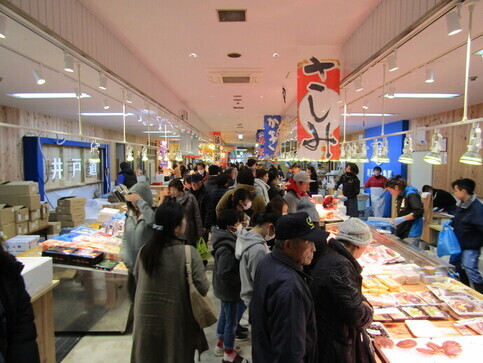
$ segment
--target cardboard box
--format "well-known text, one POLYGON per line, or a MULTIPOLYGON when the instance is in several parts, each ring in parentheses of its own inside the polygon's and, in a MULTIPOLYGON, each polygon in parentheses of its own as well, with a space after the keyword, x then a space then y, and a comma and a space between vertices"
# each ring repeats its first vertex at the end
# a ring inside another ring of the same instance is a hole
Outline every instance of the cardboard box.
POLYGON ((77 250, 78 249, 74 248, 55 246, 57 247, 51 247, 46 250, 42 252, 42 256, 47 257, 51 257, 54 264, 56 263, 65 264, 69 264, 70 260, 70 257, 73 252, 77 250))
POLYGON ((14 182, 7 182, 0 184, 0 196, 23 195, 34 195, 39 193, 38 183, 31 181, 16 181, 14 182))
POLYGON ((53 222, 57 221, 57 213, 55 212, 50 212, 49 215, 49 220, 50 222, 55 221, 53 222))
POLYGON ((0 204, 0 225, 4 225, 8 224, 13 223, 15 222, 14 209, 10 205, 4 204, 0 204))
POLYGON ((40 209, 36 209, 34 210, 30 210, 29 215, 29 221, 34 221, 40 219, 41 214, 41 210, 40 209))
POLYGON ((24 267, 21 273, 24 280, 26 289, 31 297, 40 292, 44 289, 51 285, 53 278, 53 272, 52 259, 47 257, 20 257, 16 259, 23 263, 24 267))
POLYGON ((41 195, 37 194, 35 195, 0 195, 0 204, 4 203, 12 205, 22 205, 26 207, 30 210, 40 209, 40 196, 41 195))
POLYGON ((86 213, 85 212, 85 205, 75 204, 73 204, 69 206, 59 206, 56 208, 56 212, 59 214, 78 214, 82 212, 86 213))
POLYGON ((8 239, 6 242, 7 252, 13 252, 18 253, 27 251, 36 246, 39 240, 40 236, 38 235, 21 235, 23 236, 18 236, 8 239))
POLYGON ((13 207, 14 211, 14 215, 15 223, 21 223, 29 221, 29 210, 27 207, 18 205, 13 207))
POLYGON ((85 221, 85 219, 79 219, 81 220, 69 221, 61 221, 61 226, 64 227, 75 227, 80 225, 84 223, 85 221))
POLYGON ((86 198, 84 197, 65 197, 58 199, 57 204, 58 207, 69 207, 72 205, 85 205, 86 203, 86 198))
POLYGON ((39 228, 44 228, 48 227, 49 223, 49 222, 48 218, 44 218, 46 219, 40 219, 38 220, 39 226, 39 228))
POLYGON ((27 222, 17 223, 15 224, 16 228, 16 234, 19 235, 24 235, 28 233, 29 231, 29 227, 28 220, 27 222))
POLYGON ((49 213, 49 209, 48 204, 47 202, 43 202, 42 201, 40 210, 41 214, 40 218, 43 219, 48 218, 49 213))
POLYGON ((73 265, 89 267, 94 265, 98 263, 104 259, 104 253, 102 252, 89 249, 78 249, 70 255, 70 261, 69 263, 73 265))
POLYGON ((47 235, 55 234, 59 235, 62 227, 61 224, 61 222, 50 222, 52 221, 48 222, 48 226, 46 231, 47 235))
POLYGON ((29 233, 31 233, 38 230, 39 228, 39 220, 34 220, 36 221, 29 221, 28 223, 29 229, 29 233))
POLYGON ((57 221, 71 221, 83 219, 85 218, 85 213, 83 210, 82 213, 72 214, 57 214, 57 221))
POLYGON ((15 223, 8 223, 10 224, 0 225, 0 229, 6 236, 6 238, 12 238, 16 236, 16 227, 15 223))

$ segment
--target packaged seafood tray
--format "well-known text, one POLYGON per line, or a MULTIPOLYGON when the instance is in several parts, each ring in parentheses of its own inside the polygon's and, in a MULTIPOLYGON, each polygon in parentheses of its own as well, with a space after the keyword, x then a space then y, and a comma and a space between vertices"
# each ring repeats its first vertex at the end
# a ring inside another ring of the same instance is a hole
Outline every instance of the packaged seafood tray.
POLYGON ((421 309, 417 306, 401 306, 400 309, 402 311, 406 314, 412 319, 427 319, 429 316, 421 309))
POLYGON ((481 305, 476 301, 474 301, 466 297, 456 297, 443 297, 443 299, 450 308, 457 314, 463 316, 467 315, 482 316, 483 314, 483 309, 481 305))
POLYGON ((376 321, 388 322, 389 321, 403 321, 409 318, 406 314, 396 307, 384 307, 382 308, 375 308, 374 311, 374 315, 373 320, 376 321))
POLYGON ((374 265, 372 264, 381 265, 403 262, 406 260, 400 254, 389 248, 385 246, 381 245, 376 245, 370 244, 366 249, 363 255, 358 259, 359 263, 363 266, 374 265))
POLYGON ((392 307, 397 305, 397 303, 395 299, 389 294, 380 294, 366 293, 364 295, 372 306, 376 307, 383 306, 392 307))
POLYGON ((460 320, 454 323, 455 327, 460 327, 464 326, 469 328, 476 332, 477 334, 482 335, 483 335, 483 317, 479 318, 475 318, 460 320))
POLYGON ((446 282, 436 282, 426 286, 439 297, 452 296, 463 296, 468 298, 472 300, 480 300, 480 296, 476 291, 465 285, 451 278, 447 278, 446 282))
POLYGON ((481 355, 481 345, 483 342, 483 337, 475 336, 471 337, 434 338, 430 339, 426 338, 404 339, 392 339, 385 337, 379 337, 374 339, 374 344, 377 350, 385 357, 388 362, 395 363, 406 363, 411 361, 424 362, 474 362, 478 360, 474 357, 481 355))
POLYGON ((435 305, 433 304, 442 304, 442 301, 431 291, 419 291, 421 292, 416 292, 417 295, 429 304, 435 305))
POLYGON ((449 317, 447 313, 440 307, 442 306, 428 305, 422 305, 418 307, 425 312, 431 320, 432 319, 446 319, 449 317))
POLYGON ((427 303, 420 297, 414 293, 410 292, 400 292, 398 293, 393 293, 391 294, 394 298, 396 300, 397 304, 402 306, 405 305, 422 305, 427 303))
POLYGON ((366 328, 366 331, 371 338, 383 337, 392 338, 390 334, 387 330, 382 323, 377 322, 373 322, 370 326, 366 328))

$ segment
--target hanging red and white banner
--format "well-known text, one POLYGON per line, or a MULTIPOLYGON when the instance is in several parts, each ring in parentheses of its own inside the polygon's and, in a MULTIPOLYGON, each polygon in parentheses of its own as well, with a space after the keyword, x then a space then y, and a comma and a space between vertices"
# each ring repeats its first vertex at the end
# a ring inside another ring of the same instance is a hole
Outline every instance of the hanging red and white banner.
POLYGON ((340 79, 340 68, 338 60, 321 60, 314 57, 298 63, 297 76, 298 74, 297 95, 298 114, 297 125, 297 137, 298 143, 297 155, 299 159, 322 160, 338 160, 340 153, 339 137, 340 133, 339 119, 340 79))

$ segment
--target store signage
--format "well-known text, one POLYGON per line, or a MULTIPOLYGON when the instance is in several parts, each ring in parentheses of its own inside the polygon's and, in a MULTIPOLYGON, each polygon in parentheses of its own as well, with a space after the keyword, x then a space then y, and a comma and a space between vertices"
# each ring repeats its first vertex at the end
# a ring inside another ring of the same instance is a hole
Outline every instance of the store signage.
POLYGON ((315 56, 309 59, 298 63, 297 76, 298 74, 297 95, 298 114, 297 125, 297 138, 298 142, 297 157, 313 160, 338 160, 340 152, 339 137, 340 132, 339 121, 339 108, 338 104, 340 91, 340 68, 338 60, 318 60, 315 56))
POLYGON ((264 149, 265 141, 264 130, 262 129, 258 129, 256 133, 256 143, 258 144, 257 151, 257 159, 262 159, 264 156, 264 149))
MULTIPOLYGON (((59 179, 63 179, 64 164, 61 158, 53 158, 51 165, 51 180, 59 179)), ((75 178, 77 173, 78 172, 82 173, 82 159, 78 158, 70 159, 66 164, 70 167, 71 172, 66 171, 65 177, 75 178)), ((86 171, 88 176, 98 176, 98 163, 88 162, 86 167, 86 171)))
POLYGON ((221 132, 213 132, 213 143, 216 145, 221 145, 221 132))
POLYGON ((264 118, 264 155, 266 159, 275 155, 278 145, 278 131, 281 121, 281 115, 265 115, 264 118))

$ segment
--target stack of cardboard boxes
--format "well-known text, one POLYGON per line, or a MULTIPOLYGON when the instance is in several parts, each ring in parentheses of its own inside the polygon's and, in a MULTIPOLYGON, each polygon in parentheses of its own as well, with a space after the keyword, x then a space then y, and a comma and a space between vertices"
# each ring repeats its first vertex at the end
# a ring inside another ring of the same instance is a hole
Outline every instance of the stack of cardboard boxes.
POLYGON ((37 182, 27 181, 21 181, 19 182, 7 182, 0 185, 0 205, 3 205, 0 210, 1 214, 0 221, 0 229, 10 238, 20 234, 32 233, 48 225, 48 208, 46 203, 41 204, 38 186, 37 182))
POLYGON ((82 197, 66 197, 60 198, 57 202, 57 207, 55 213, 50 213, 50 221, 59 221, 62 227, 74 227, 84 223, 85 219, 85 210, 86 198, 82 197))

